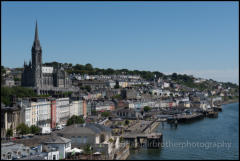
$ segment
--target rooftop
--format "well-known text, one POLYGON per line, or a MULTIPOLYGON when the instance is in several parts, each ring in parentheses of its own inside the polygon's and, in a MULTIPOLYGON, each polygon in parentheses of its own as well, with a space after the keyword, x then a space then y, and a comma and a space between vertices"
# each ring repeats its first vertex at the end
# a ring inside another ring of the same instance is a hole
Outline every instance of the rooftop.
POLYGON ((69 126, 67 126, 62 130, 56 133, 63 134, 71 134, 69 135, 76 134, 81 134, 86 135, 91 134, 95 135, 93 134, 107 133, 111 133, 111 129, 102 125, 93 123, 88 123, 84 124, 76 124, 69 126))

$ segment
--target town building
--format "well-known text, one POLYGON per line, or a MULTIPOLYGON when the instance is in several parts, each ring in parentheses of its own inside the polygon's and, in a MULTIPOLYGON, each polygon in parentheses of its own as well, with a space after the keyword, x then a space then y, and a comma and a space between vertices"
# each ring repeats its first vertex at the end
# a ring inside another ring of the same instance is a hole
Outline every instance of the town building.
POLYGON ((68 97, 64 98, 57 98, 56 101, 56 120, 57 124, 62 125, 66 124, 68 119, 70 118, 70 101, 68 97))
POLYGON ((70 149, 71 151, 71 140, 66 138, 60 137, 55 135, 51 135, 53 136, 47 138, 47 139, 42 142, 42 147, 43 151, 53 148, 55 148, 57 152, 58 150, 59 152, 59 159, 64 159, 66 158, 66 154, 70 149))
POLYGON ((6 106, 8 107, 2 106, 1 109, 1 137, 5 137, 6 135, 6 133, 8 129, 12 129, 13 131, 13 136, 16 136, 16 128, 20 123, 20 119, 21 121, 20 116, 21 118, 20 111, 20 107, 16 105, 15 105, 12 107, 6 106))
POLYGON ((21 85, 27 87, 33 87, 35 91, 40 94, 41 93, 45 94, 51 91, 58 91, 63 90, 61 91, 66 91, 70 90, 71 85, 71 81, 68 75, 64 70, 63 68, 59 67, 56 68, 47 66, 43 66, 42 61, 42 48, 40 44, 38 33, 38 28, 37 23, 36 21, 35 36, 32 48, 32 60, 27 65, 25 61, 24 64, 24 69, 22 75, 21 85))

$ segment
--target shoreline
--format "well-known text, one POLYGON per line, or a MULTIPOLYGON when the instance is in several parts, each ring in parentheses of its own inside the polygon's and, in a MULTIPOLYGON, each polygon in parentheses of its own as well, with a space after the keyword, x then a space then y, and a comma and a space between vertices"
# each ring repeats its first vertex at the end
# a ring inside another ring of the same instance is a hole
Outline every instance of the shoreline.
MULTIPOLYGON (((128 159, 129 160, 143 159, 144 160, 151 159, 156 160, 154 159, 162 160, 163 158, 167 160, 168 160, 172 159, 171 155, 172 151, 174 154, 172 155, 175 155, 175 153, 180 156, 181 156, 180 152, 178 150, 173 149, 173 151, 168 149, 163 152, 162 149, 158 151, 155 151, 150 149, 150 153, 147 148, 147 150, 131 151, 129 156, 128 159), (141 157, 137 157, 140 153, 141 157)), ((172 140, 172 142, 177 142, 181 143, 188 140, 188 137, 183 138, 183 140, 176 140, 174 139, 175 133, 179 130, 178 127, 176 131, 175 129, 168 131, 167 129, 165 135, 171 136, 171 138, 167 138, 168 140, 172 140), (174 135, 171 135, 172 132, 174 135), (173 140, 172 138, 173 136, 173 140)), ((189 160, 190 156, 193 161, 195 158, 194 153, 196 152, 193 152, 186 155, 186 156, 189 160)), ((224 103, 226 104, 239 103, 239 101, 237 100, 231 100, 229 101, 225 101, 224 103)), ((212 154, 210 155, 215 156, 217 157, 213 159, 218 159, 217 156, 218 153, 211 150, 209 154, 205 154, 207 155, 212 154)), ((227 157, 225 156, 220 156, 225 158, 224 159, 230 160, 235 159, 235 155, 233 159, 232 156, 228 155, 227 157)), ((207 141, 208 137, 212 136, 210 132, 208 135, 203 135, 206 136, 206 141, 204 138, 202 142, 207 141)), ((216 119, 215 119, 207 119, 203 121, 216 121, 216 119)), ((190 142, 201 142, 201 140, 194 140, 194 139, 190 142)), ((203 159, 204 160, 208 158, 208 156, 204 156, 203 159)), ((237 113, 234 111, 229 111, 232 113, 237 113)), ((193 129, 195 126, 197 125, 191 125, 193 129)), ((212 124, 206 124, 206 126, 210 125, 214 125, 212 124)), ((224 112, 223 113, 227 112, 228 114, 229 110, 224 112)), ((238 106, 239 105, 235 104, 234 106, 238 106)), ((217 119, 219 121, 221 121, 221 119, 217 119)), ((223 140, 220 140, 216 142, 219 142, 223 140)), ((189 126, 188 127, 188 129, 191 129, 189 126)), ((179 149, 182 147, 178 146, 179 149)), ((239 110, 235 108, 233 108, 236 110, 239 110)), ((226 122, 225 120, 221 122, 226 122)), ((164 130, 167 128, 165 127, 163 130, 164 130)), ((224 119, 227 117, 223 117, 224 119)), ((218 130, 220 130, 219 132, 222 130, 220 129, 218 130)), ((186 130, 187 131, 189 132, 190 131, 186 130)), ((201 154, 204 155, 204 153, 201 154)), ((184 156, 183 159, 185 159, 184 156)), ((201 150, 200 153, 202 152, 201 150)), ((187 132, 186 133, 187 136, 187 132)))
POLYGON ((231 100, 223 101, 222 105, 230 104, 235 103, 239 103, 239 99, 233 99, 235 100, 231 100))

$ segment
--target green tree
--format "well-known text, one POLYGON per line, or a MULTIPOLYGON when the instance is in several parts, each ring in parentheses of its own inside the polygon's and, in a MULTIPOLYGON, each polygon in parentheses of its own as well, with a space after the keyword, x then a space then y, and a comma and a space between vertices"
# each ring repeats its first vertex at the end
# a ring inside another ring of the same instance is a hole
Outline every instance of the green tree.
POLYGON ((125 120, 125 125, 129 125, 130 121, 129 120, 125 120))
POLYGON ((109 117, 110 116, 110 112, 109 111, 105 111, 101 113, 101 116, 104 117, 109 117))
POLYGON ((116 95, 111 98, 118 99, 120 99, 118 100, 122 99, 122 96, 119 94, 116 95))
POLYGON ((41 128, 37 127, 39 126, 32 125, 31 127, 30 125, 30 133, 35 134, 37 134, 41 132, 41 128))
POLYGON ((110 143, 113 143, 114 140, 111 138, 109 140, 110 143))
POLYGON ((20 81, 20 79, 16 77, 15 76, 14 81, 20 81))
POLYGON ((88 63, 88 64, 85 65, 85 70, 92 71, 93 69, 92 65, 88 63))
POLYGON ((13 130, 11 129, 7 129, 6 134, 7 137, 9 137, 13 136, 13 130))
POLYGON ((85 145, 83 149, 85 154, 90 154, 91 152, 91 148, 90 144, 86 144, 88 145, 85 145))
POLYGON ((22 123, 18 125, 16 129, 18 134, 21 134, 22 135, 30 133, 30 129, 26 124, 22 123))
POLYGON ((147 106, 144 106, 144 111, 147 112, 151 110, 151 107, 147 106))
POLYGON ((116 89, 120 88, 119 83, 119 81, 116 81, 116 85, 113 87, 116 89))
POLYGON ((64 97, 70 97, 72 94, 72 92, 65 92, 63 93, 64 97))
POLYGON ((9 106, 11 104, 11 100, 10 99, 12 95, 16 95, 15 96, 20 98, 25 97, 36 97, 37 95, 32 89, 24 87, 20 87, 21 86, 17 87, 1 87, 1 100, 5 105, 9 106))
POLYGON ((89 92, 91 92, 91 88, 88 84, 86 87, 85 85, 85 89, 89 92))
POLYGON ((120 140, 121 144, 124 140, 124 139, 121 135, 120 140))
POLYGON ((172 80, 177 80, 178 76, 177 78, 178 75, 175 73, 174 72, 171 76, 172 80))
POLYGON ((84 117, 73 115, 69 120, 68 118, 67 125, 68 126, 69 126, 73 124, 82 124, 86 121, 82 118, 84 117))
POLYGON ((114 72, 116 71, 111 68, 109 68, 106 70, 106 74, 109 75, 116 73, 114 72))

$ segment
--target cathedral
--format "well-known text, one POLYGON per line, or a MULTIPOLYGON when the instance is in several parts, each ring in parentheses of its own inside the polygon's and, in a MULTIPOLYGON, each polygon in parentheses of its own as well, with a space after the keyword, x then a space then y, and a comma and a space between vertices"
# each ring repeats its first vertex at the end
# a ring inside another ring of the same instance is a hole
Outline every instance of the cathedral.
POLYGON ((33 44, 31 52, 32 52, 32 60, 30 60, 28 65, 25 61, 24 64, 24 70, 22 74, 22 78, 21 85, 25 87, 32 87, 38 90, 39 94, 39 90, 43 90, 48 91, 48 90, 65 89, 69 88, 71 85, 71 80, 70 80, 68 75, 61 66, 56 68, 42 65, 42 48, 40 44, 38 33, 38 28, 37 23, 36 21, 35 34, 34 40, 33 44))

